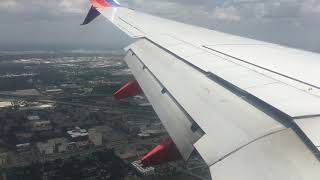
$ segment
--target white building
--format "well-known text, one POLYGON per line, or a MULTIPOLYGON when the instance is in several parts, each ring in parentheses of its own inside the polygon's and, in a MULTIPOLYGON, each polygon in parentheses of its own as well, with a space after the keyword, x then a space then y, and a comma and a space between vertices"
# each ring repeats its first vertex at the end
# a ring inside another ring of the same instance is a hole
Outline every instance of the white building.
POLYGON ((155 168, 153 167, 143 167, 141 161, 142 160, 138 160, 136 161, 135 161, 131 163, 133 167, 134 167, 137 172, 144 176, 147 176, 154 175, 155 171, 155 168))
POLYGON ((40 117, 37 115, 33 115, 35 116, 29 116, 26 118, 30 121, 36 121, 40 120, 40 117))
POLYGON ((47 89, 46 92, 49 93, 60 93, 64 90, 60 89, 47 89))
POLYGON ((88 134, 87 130, 83 129, 80 128, 80 127, 76 127, 74 128, 76 129, 72 130, 66 132, 72 137, 70 138, 75 138, 84 137, 88 136, 88 134))
POLYGON ((39 104, 37 105, 29 106, 25 107, 21 107, 20 105, 20 110, 39 110, 50 109, 54 108, 54 105, 52 104, 39 104))
POLYGON ((17 144, 16 147, 17 151, 20 152, 25 152, 30 150, 30 143, 26 143, 22 144, 17 144))
POLYGON ((13 106, 12 102, 9 102, 5 101, 7 102, 1 101, 0 102, 0 108, 12 107, 13 106))

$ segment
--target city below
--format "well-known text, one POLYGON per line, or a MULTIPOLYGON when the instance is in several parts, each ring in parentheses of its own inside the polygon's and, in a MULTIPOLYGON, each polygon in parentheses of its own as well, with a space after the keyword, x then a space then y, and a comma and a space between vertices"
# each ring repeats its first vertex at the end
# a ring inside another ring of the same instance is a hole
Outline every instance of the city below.
POLYGON ((205 180, 210 179, 209 170, 199 155, 195 154, 187 161, 181 160, 154 167, 141 167, 140 160, 143 156, 168 137, 166 131, 144 95, 139 95, 120 101, 115 100, 112 95, 124 84, 134 78, 123 61, 123 56, 122 52, 96 53, 73 52, 55 53, 33 52, 35 53, 0 53, 0 180, 91 180, 144 179, 189 180, 194 179, 205 180))

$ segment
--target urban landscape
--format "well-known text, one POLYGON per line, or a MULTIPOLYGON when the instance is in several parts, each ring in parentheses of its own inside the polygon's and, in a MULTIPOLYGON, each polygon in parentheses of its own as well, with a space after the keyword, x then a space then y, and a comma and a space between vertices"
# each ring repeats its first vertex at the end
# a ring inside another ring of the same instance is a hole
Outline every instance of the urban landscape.
POLYGON ((0 162, 1 180, 48 180, 75 179, 79 180, 130 179, 182 179, 186 180, 193 179, 210 179, 209 171, 200 156, 195 153, 187 162, 182 160, 155 167, 144 168, 139 166, 139 159, 169 136, 149 103, 143 94, 121 101, 115 100, 112 95, 124 84, 134 78, 124 62, 122 52, 91 52, 73 51, 71 52, 24 52, 18 53, 6 52, 0 53, 0 162))

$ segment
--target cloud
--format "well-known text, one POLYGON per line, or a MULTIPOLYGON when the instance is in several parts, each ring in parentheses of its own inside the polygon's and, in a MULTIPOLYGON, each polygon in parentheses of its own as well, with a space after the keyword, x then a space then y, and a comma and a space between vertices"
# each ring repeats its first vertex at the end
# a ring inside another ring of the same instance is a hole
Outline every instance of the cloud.
MULTIPOLYGON (((120 3, 126 6, 162 17, 217 30, 261 40, 307 49, 319 49, 320 45, 320 39, 317 30, 320 25, 320 0, 119 0, 120 3)), ((20 30, 22 38, 28 28, 30 41, 37 38, 41 41, 39 37, 39 32, 43 33, 42 37, 44 42, 48 42, 49 38, 45 38, 46 32, 48 37, 52 37, 52 33, 59 34, 56 39, 65 39, 73 35, 89 36, 100 42, 100 36, 88 31, 88 34, 84 34, 78 26, 85 16, 90 6, 89 0, 0 0, 0 20, 5 27, 1 30, 0 37, 0 43, 4 38, 8 41, 19 41, 16 35, 12 33, 12 29, 16 29, 16 33, 20 30), (65 26, 69 26, 70 30, 60 31, 65 26), (43 24, 40 30, 39 23, 43 24)), ((104 28, 112 30, 113 26, 108 26, 101 22, 102 18, 92 24, 99 24, 99 27, 94 27, 90 26, 90 28, 99 28, 99 33, 104 28)))
POLYGON ((10 10, 15 11, 20 10, 22 6, 21 5, 17 0, 1 0, 0 3, 0 10, 10 10))
POLYGON ((175 19, 185 20, 190 19, 192 20, 197 19, 217 20, 234 22, 247 21, 281 21, 285 20, 292 21, 293 24, 311 17, 320 17, 320 1, 318 0, 266 0, 188 0, 161 0, 163 1, 155 0, 123 0, 120 2, 127 4, 131 7, 155 14, 175 19))
MULTIPOLYGON (((291 19, 299 18, 307 16, 314 16, 320 14, 320 0, 272 0, 209 0, 160 0, 121 0, 120 2, 134 8, 143 10, 144 11, 164 15, 168 17, 187 19, 192 17, 190 16, 206 16, 210 19, 214 18, 229 21, 239 21, 243 19, 248 20, 248 19, 252 20, 257 19, 257 20, 266 19, 280 19, 284 18, 291 19)), ((68 15, 85 13, 89 6, 89 0, 8 0, 0 0, 0 9, 10 12, 10 11, 15 12, 19 9, 25 13, 28 12, 41 12, 44 14, 49 14, 52 16, 58 16, 62 13, 68 15)))
POLYGON ((45 17, 51 16, 52 18, 62 16, 79 14, 84 13, 86 12, 89 6, 89 0, 35 0, 1 0, 0 3, 0 9, 3 11, 0 13, 6 13, 21 14, 28 15, 41 14, 45 17))
POLYGON ((89 4, 88 0, 76 0, 78 1, 72 0, 62 0, 59 4, 60 10, 66 13, 74 13, 78 14, 85 13, 87 10, 89 6, 89 4))
MULTIPOLYGON (((143 10, 143 11, 175 19, 187 20, 204 19, 228 21, 255 20, 273 20, 290 19, 292 20, 299 19, 310 16, 320 16, 320 0, 267 0, 269 1, 261 0, 182 0, 122 0, 121 3, 133 8, 143 10)), ((89 7, 89 0, 18 0, 0 0, 0 8, 3 11, 28 14, 36 13, 40 13, 58 17, 62 15, 69 16, 86 13, 86 12, 89 7)))
POLYGON ((217 7, 213 13, 213 18, 220 19, 218 20, 233 21, 240 21, 241 19, 241 17, 239 13, 235 7, 231 6, 230 7, 226 7, 222 8, 221 7, 217 7))
MULTIPOLYGON (((225 15, 233 17, 237 17, 237 20, 260 20, 258 21, 265 20, 272 20, 276 21, 286 19, 288 20, 299 21, 304 19, 311 15, 314 16, 320 16, 320 1, 316 0, 303 0, 305 1, 297 0, 270 0, 266 1, 262 0, 225 0, 221 6, 216 8, 217 12, 213 15, 217 15, 217 18, 221 17, 222 19, 226 20, 225 15), (219 15, 222 14, 223 16, 219 15)), ((229 20, 234 20, 233 18, 229 20)))
POLYGON ((319 16, 320 12, 320 1, 318 0, 306 0, 306 3, 301 3, 301 12, 305 14, 318 14, 319 16))

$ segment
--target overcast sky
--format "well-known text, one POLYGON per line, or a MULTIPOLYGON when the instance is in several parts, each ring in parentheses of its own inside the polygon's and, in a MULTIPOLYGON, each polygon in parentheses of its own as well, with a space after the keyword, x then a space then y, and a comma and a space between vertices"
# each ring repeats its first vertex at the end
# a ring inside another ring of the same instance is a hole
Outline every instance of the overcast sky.
MULTIPOLYGON (((136 9, 164 17, 225 32, 299 48, 320 52, 320 0, 117 0, 122 3, 136 9)), ((89 8, 89 0, 0 0, 0 50, 12 49, 24 47, 28 47, 29 49, 36 48, 48 47, 81 49, 86 48, 117 49, 124 47, 130 42, 129 38, 114 27, 101 18, 87 26, 78 26, 83 20, 89 8)))

